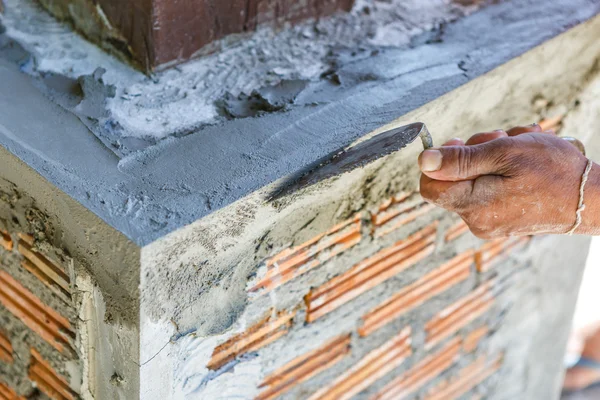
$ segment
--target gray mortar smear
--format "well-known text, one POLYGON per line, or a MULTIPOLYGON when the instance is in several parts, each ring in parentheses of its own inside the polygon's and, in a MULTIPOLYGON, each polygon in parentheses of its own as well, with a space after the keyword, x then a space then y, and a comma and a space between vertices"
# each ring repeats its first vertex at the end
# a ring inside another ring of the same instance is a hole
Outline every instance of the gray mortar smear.
MULTIPOLYGON (((318 82, 323 74, 331 73, 340 64, 365 57, 378 49, 407 47, 414 36, 461 17, 475 9, 458 5, 449 0, 358 0, 352 12, 278 31, 266 27, 251 36, 232 36, 221 41, 219 45, 223 50, 149 77, 135 71, 100 51, 41 10, 33 0, 6 0, 6 9, 2 22, 7 29, 8 36, 16 40, 33 55, 35 65, 27 67, 31 75, 52 73, 75 79, 96 74, 97 81, 102 75, 102 84, 114 87, 111 94, 93 101, 98 106, 106 108, 106 112, 91 117, 76 110, 71 110, 85 121, 94 121, 87 126, 110 148, 121 156, 151 145, 164 138, 192 133, 205 126, 233 118, 256 116, 260 113, 279 111, 293 104, 298 90, 286 82, 318 82), (270 97, 262 97, 262 91, 277 87, 270 97), (98 68, 102 68, 104 75, 96 73, 98 68)), ((98 99, 103 90, 97 86, 95 93, 85 93, 98 99)))
POLYGON ((6 33, 26 50, 21 63, 0 60, 0 144, 140 246, 144 245, 237 200, 305 166, 500 65, 599 13, 600 4, 592 0, 505 0, 463 18, 457 18, 468 11, 438 0, 377 2, 369 3, 385 24, 366 25, 332 22, 365 18, 360 3, 349 16, 343 16, 274 33, 265 29, 220 53, 194 61, 150 78, 135 72, 77 36, 32 5, 30 0, 7 0, 4 21, 6 33), (456 18, 441 29, 411 38, 412 34, 456 18), (322 44, 325 36, 339 38, 344 48, 338 51, 333 41, 322 44), (187 129, 201 125, 205 127, 181 138, 187 129), (186 89, 201 85, 197 96, 186 89), (385 47, 390 39, 400 47, 385 47), (319 34, 318 28, 335 30, 319 34), (103 128, 113 136, 98 134, 103 128), (278 53, 288 47, 292 53, 278 53))

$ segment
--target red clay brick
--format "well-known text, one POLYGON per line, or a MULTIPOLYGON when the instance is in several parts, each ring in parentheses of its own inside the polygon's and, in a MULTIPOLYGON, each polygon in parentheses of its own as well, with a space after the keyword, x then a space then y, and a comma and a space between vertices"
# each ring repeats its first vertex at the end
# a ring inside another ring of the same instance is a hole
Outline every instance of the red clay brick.
POLYGON ((459 237, 470 231, 468 226, 463 220, 459 220, 447 230, 445 237, 445 241, 448 242, 455 240, 459 237))
POLYGON ((464 395, 495 373, 502 365, 502 357, 501 355, 489 360, 484 357, 481 357, 470 365, 461 370, 457 376, 450 380, 444 381, 429 391, 423 400, 443 400, 456 399, 464 395))
POLYGON ((0 246, 1 246, 7 251, 12 251, 13 249, 13 242, 9 232, 2 229, 0 229, 0 246))
POLYGON ((13 356, 13 348, 9 339, 5 335, 0 332, 0 361, 10 364, 14 361, 13 356))
POLYGON ((32 235, 20 232, 16 234, 20 240, 26 243, 30 246, 33 246, 35 241, 34 237, 32 235))
POLYGON ((487 325, 481 327, 468 334, 464 341, 463 346, 464 351, 468 353, 472 352, 476 349, 483 338, 488 335, 489 329, 487 325))
POLYGON ((456 338, 445 346, 445 347, 436 353, 427 357, 414 366, 406 373, 390 382, 371 398, 371 400, 401 400, 406 398, 429 382, 437 377, 451 366, 456 360, 459 354, 461 346, 460 338, 456 338))
POLYGON ((359 334, 364 337, 396 319, 407 312, 425 303, 426 301, 443 292, 454 285, 467 279, 470 274, 471 267, 474 263, 474 252, 471 250, 457 256, 440 267, 424 276, 412 284, 408 285, 395 295, 362 317, 363 321, 363 325, 359 330, 359 334))
POLYGON ((504 260, 511 254, 511 252, 525 246, 531 239, 530 237, 517 237, 519 238, 499 239, 488 242, 483 245, 476 255, 477 270, 480 272, 486 272, 495 264, 504 260))
POLYGON ((436 315, 426 324, 425 329, 427 333, 426 348, 431 348, 470 323, 482 315, 490 309, 494 301, 491 289, 492 287, 492 282, 488 282, 483 285, 474 291, 440 312, 436 315))
POLYGON ((372 223, 376 226, 380 226, 388 222, 392 219, 401 214, 422 203, 423 201, 418 193, 402 193, 396 196, 394 196, 382 203, 376 213, 372 213, 372 223))
POLYGON ((21 264, 23 268, 29 271, 47 286, 56 291, 65 295, 70 298, 71 293, 70 284, 70 277, 59 265, 40 253, 32 249, 32 245, 26 240, 20 239, 18 246, 18 251, 25 257, 21 264))
POLYGON ((27 326, 59 351, 63 352, 70 346, 71 340, 76 336, 71 329, 70 322, 64 317, 54 310, 46 305, 38 298, 20 284, 5 271, 0 271, 0 302, 4 306, 27 326))
POLYGON ((412 354, 410 335, 410 328, 405 328, 396 336, 378 348, 370 352, 351 368, 331 383, 310 396, 309 400, 348 400, 356 395, 396 368, 404 362, 406 358, 412 354))
POLYGON ((435 206, 423 201, 417 192, 412 194, 402 194, 392 198, 383 203, 376 214, 372 215, 372 221, 375 237, 380 237, 388 234, 403 226, 412 222, 419 217, 428 213, 435 209, 435 206))
POLYGON ((277 398, 295 386, 305 381, 329 368, 350 353, 350 345, 351 337, 349 333, 335 338, 319 348, 291 361, 266 377, 259 387, 268 387, 260 395, 255 398, 258 400, 269 400, 277 398))
POLYGON ((49 397, 54 400, 73 400, 77 398, 76 393, 70 388, 66 379, 58 374, 50 365, 47 361, 43 359, 40 353, 36 350, 32 348, 31 351, 31 358, 28 377, 31 381, 35 382, 38 388, 49 397))
POLYGON ((328 260, 359 243, 361 239, 361 232, 362 222, 359 214, 352 219, 336 226, 327 232, 317 236, 299 246, 287 249, 266 261, 267 271, 249 291, 265 294, 316 267, 328 260))
POLYGON ((16 392, 10 387, 6 384, 0 382, 0 400, 25 400, 25 398, 21 396, 18 396, 16 392))
POLYGON ((236 335, 231 338, 224 343, 216 347, 213 353, 212 357, 207 366, 208 369, 216 370, 243 354, 254 351, 266 346, 288 333, 289 329, 292 324, 295 312, 282 312, 275 314, 271 314, 261 320, 246 331, 236 335))
POLYGON ((346 272, 334 278, 320 287, 309 292, 305 298, 307 306, 307 321, 311 322, 332 311, 406 269, 421 261, 433 253, 435 245, 435 239, 437 228, 437 221, 404 240, 399 241, 390 247, 359 263, 346 272))

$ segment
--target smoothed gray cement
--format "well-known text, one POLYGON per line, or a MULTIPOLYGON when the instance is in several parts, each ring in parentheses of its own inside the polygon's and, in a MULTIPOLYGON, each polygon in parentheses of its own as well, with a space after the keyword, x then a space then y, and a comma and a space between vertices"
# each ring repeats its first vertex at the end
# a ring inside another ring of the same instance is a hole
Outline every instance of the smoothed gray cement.
POLYGON ((78 117, 48 100, 13 63, 3 62, 0 67, 0 144, 38 171, 43 176, 139 245, 144 245, 264 187, 339 148, 429 102, 599 13, 600 3, 588 0, 559 0, 551 2, 536 0, 514 0, 491 6, 447 26, 436 40, 410 49, 383 49, 361 60, 345 63, 334 71, 335 79, 324 79, 299 94, 297 100, 306 106, 253 118, 234 119, 181 138, 167 138, 158 144, 120 159, 89 131, 78 117))

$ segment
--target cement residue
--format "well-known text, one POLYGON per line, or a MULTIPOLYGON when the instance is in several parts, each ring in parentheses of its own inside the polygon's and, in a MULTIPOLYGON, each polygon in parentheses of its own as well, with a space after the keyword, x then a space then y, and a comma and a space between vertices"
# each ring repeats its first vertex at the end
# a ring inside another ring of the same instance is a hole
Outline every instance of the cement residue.
POLYGON ((102 52, 53 19, 30 0, 7 0, 5 13, 2 19, 9 35, 23 45, 33 55, 33 63, 22 68, 31 74, 55 73, 76 80, 83 76, 91 75, 100 67, 106 70, 103 80, 104 84, 115 86, 115 96, 106 100, 106 112, 90 129, 117 154, 124 155, 154 143, 164 137, 184 135, 231 117, 236 118, 283 110, 284 107, 267 99, 252 112, 229 107, 230 112, 223 114, 221 104, 231 102, 244 103, 259 90, 297 90, 278 86, 285 81, 317 82, 341 66, 385 49, 408 47, 413 37, 470 13, 476 6, 461 6, 449 0, 358 0, 352 12, 305 23, 278 31, 266 27, 249 36, 226 38, 219 43, 220 51, 149 77, 135 71, 102 52))

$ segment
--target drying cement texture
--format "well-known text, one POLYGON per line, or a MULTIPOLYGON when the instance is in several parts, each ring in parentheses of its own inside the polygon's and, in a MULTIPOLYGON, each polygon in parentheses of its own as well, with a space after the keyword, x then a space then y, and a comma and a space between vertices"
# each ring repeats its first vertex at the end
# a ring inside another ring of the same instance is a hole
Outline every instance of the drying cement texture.
MULTIPOLYGON (((369 2, 374 11, 362 16, 359 6, 341 21, 370 21, 371 15, 401 10, 402 24, 387 20, 362 32, 375 32, 361 39, 351 23, 345 49, 333 52, 335 63, 325 63, 338 35, 317 33, 321 22, 275 33, 264 30, 226 51, 147 79, 113 60, 51 20, 29 1, 6 0, 0 49, 0 179, 25 205, 14 208, 2 197, 2 227, 13 235, 30 232, 38 246, 63 253, 73 269, 74 368, 53 351, 44 353, 61 375, 78 382, 72 386, 83 398, 204 399, 254 398, 265 375, 338 335, 351 332, 352 353, 340 363, 285 393, 285 398, 306 398, 344 372, 403 326, 418 326, 495 273, 505 283, 485 321, 492 332, 483 346, 488 353, 504 353, 502 369, 478 390, 494 399, 549 399, 557 397, 561 362, 589 240, 583 238, 539 238, 488 275, 472 275, 458 287, 424 305, 410 319, 401 319, 365 339, 355 335, 361 316, 402 287, 457 254, 483 245, 471 235, 446 245, 438 233, 433 257, 307 325, 303 296, 360 261, 436 220, 442 233, 455 221, 451 215, 435 209, 383 239, 375 238, 368 214, 393 195, 416 190, 418 174, 415 161, 420 148, 417 144, 373 164, 271 204, 264 201, 275 182, 339 148, 393 126, 424 120, 438 143, 453 137, 565 115, 563 130, 585 142, 595 158, 600 144, 592 135, 599 113, 600 3, 583 0, 547 2, 536 0, 504 1, 477 11, 440 1, 369 2), (291 246, 295 246, 358 214, 362 223, 360 243, 304 274, 263 296, 248 291, 264 275, 266 259, 291 246), (207 368, 217 346, 255 325, 273 310, 295 314, 284 336, 264 348, 255 349, 214 368, 207 368), (247 53, 279 46, 264 38, 300 39, 309 28, 308 39, 289 48, 307 50, 305 54, 266 57, 282 64, 253 63, 247 53), (194 86, 220 82, 227 86, 215 92, 207 87, 193 94, 194 86), (205 74, 219 67, 232 72, 231 79, 205 74), (384 40, 393 34, 406 39, 397 47, 384 40), (233 67, 233 60, 249 60, 240 71, 233 67), (37 219, 27 220, 28 210, 36 210, 37 219)), ((39 297, 44 289, 13 260, 9 269, 39 297)), ((364 389, 357 398, 367 398, 409 367, 408 363, 364 389)), ((17 379, 25 366, 5 374, 21 394, 33 388, 17 379)), ((425 356, 423 331, 413 334, 414 357, 425 356)), ((468 354, 451 370, 452 374, 473 359, 468 354)), ((30 346, 44 346, 33 338, 30 346)))

